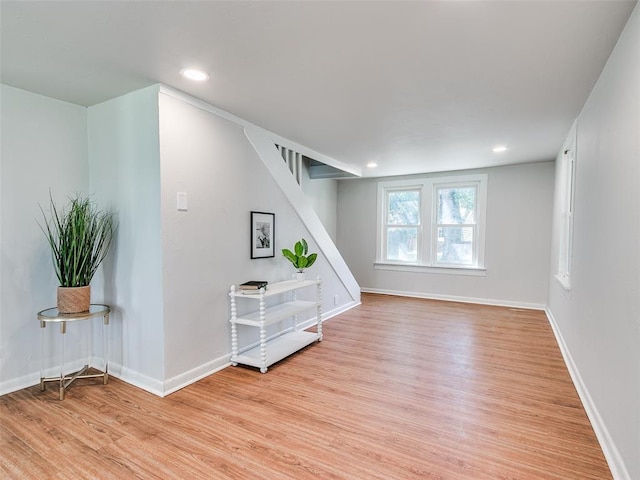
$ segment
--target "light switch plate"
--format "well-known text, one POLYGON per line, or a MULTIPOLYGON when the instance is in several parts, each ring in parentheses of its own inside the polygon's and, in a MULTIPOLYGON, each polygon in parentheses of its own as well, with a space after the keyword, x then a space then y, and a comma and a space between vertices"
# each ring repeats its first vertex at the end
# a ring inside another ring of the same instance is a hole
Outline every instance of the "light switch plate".
POLYGON ((177 210, 180 211, 186 211, 188 210, 188 206, 187 193, 185 192, 177 192, 177 210))

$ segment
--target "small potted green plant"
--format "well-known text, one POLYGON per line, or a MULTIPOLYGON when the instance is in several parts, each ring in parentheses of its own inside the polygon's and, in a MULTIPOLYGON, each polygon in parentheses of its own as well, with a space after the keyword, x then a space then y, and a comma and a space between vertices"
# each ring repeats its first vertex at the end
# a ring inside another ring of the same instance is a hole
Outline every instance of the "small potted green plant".
POLYGON ((66 208, 59 210, 51 197, 51 210, 48 218, 41 206, 45 226, 41 227, 50 246, 54 268, 59 284, 57 295, 57 306, 60 313, 75 313, 90 310, 90 283, 99 266, 106 256, 113 240, 115 230, 111 213, 99 211, 90 199, 77 195, 70 199, 66 208))
POLYGON ((291 262, 297 271, 296 278, 300 281, 304 280, 305 274, 305 269, 311 267, 315 262, 317 258, 317 253, 308 254, 308 245, 305 239, 303 238, 294 245, 294 250, 284 249, 282 251, 283 256, 291 262))

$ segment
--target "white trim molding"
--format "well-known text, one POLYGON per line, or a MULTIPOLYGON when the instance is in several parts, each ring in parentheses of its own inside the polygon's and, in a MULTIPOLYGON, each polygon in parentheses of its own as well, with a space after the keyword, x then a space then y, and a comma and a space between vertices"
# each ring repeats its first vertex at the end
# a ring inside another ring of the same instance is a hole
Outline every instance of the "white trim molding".
POLYGON ((379 270, 397 271, 419 273, 458 275, 486 277, 486 268, 468 267, 458 267, 454 266, 450 267, 446 267, 426 265, 420 265, 399 263, 381 262, 374 262, 374 269, 379 270))
POLYGON ((616 480, 632 480, 625 466, 623 459, 615 445, 597 408, 582 378, 575 362, 566 343, 563 338, 557 323, 551 311, 546 307, 545 312, 559 347, 565 363, 583 406, 598 440, 613 477, 616 480))
POLYGON ((364 293, 370 293, 386 295, 437 300, 465 303, 481 304, 486 305, 501 306, 514 308, 540 310, 545 311, 546 305, 542 304, 510 301, 506 300, 490 299, 449 295, 445 295, 416 292, 410 292, 390 290, 367 288, 364 287, 360 290, 364 293))
POLYGON ((139 388, 157 396, 162 397, 164 396, 163 391, 163 382, 161 381, 147 376, 116 363, 109 362, 109 375, 119 379, 124 382, 139 388))
POLYGON ((163 397, 175 392, 196 382, 229 366, 230 366, 229 358, 231 354, 226 354, 204 364, 164 381, 163 390, 163 397))
POLYGON ((0 396, 37 385, 40 383, 40 372, 31 372, 29 374, 14 378, 12 378, 0 383, 0 396))

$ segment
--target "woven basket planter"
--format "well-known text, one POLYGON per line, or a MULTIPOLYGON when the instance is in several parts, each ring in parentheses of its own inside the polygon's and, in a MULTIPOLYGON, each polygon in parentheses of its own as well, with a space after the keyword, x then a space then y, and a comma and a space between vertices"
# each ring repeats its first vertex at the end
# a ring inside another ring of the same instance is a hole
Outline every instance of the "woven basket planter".
POLYGON ((82 287, 58 287, 57 294, 57 308, 60 313, 76 313, 88 311, 90 307, 90 286, 84 286, 82 287))

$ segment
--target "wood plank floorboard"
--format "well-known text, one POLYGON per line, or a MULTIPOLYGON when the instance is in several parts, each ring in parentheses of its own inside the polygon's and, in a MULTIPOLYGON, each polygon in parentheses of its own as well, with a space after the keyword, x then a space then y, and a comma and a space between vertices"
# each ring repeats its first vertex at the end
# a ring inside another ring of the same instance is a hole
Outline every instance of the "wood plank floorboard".
POLYGON ((514 479, 600 480, 611 479, 610 471, 566 368, 544 313, 539 311, 365 294, 362 305, 324 323, 325 341, 313 345, 275 365, 264 376, 252 368, 230 367, 162 399, 113 378, 106 387, 85 379, 72 386, 64 401, 58 401, 55 387, 40 393, 38 385, 0 397, 0 479, 423 479, 453 480, 514 479))

